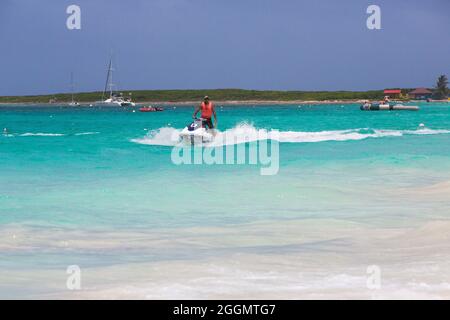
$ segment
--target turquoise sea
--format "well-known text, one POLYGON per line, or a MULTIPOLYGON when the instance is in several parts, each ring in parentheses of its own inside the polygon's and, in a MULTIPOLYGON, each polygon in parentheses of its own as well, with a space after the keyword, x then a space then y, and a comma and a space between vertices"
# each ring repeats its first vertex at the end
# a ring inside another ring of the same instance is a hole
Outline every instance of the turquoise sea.
POLYGON ((236 137, 251 132, 279 132, 279 171, 275 176, 260 175, 260 166, 251 164, 177 165, 172 162, 173 137, 190 122, 193 106, 167 106, 164 112, 141 113, 132 109, 58 106, 0 106, 0 140, 0 298, 7 298, 251 298, 362 298, 397 297, 449 298, 450 228, 450 104, 420 103, 421 111, 362 112, 357 105, 315 105, 217 106, 220 133, 236 137), (81 273, 81 290, 70 290, 66 285, 68 266, 79 266, 81 273), (381 288, 367 287, 368 267, 373 265, 381 269, 381 288))

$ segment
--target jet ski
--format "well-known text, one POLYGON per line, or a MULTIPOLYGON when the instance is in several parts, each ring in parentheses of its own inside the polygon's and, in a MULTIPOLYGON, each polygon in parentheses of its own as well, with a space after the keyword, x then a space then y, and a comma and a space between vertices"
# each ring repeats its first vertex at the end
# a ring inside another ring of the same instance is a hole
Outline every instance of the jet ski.
POLYGON ((206 128, 204 123, 205 119, 201 118, 195 118, 193 122, 187 126, 181 131, 180 136, 182 140, 185 144, 189 144, 193 145, 205 143, 212 141, 214 137, 210 130, 206 128))

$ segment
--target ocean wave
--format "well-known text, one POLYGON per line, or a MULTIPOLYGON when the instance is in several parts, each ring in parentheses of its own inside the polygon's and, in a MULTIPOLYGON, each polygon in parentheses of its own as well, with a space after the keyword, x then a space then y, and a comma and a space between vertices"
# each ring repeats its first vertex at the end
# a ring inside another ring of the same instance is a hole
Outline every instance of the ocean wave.
POLYGON ((61 136, 65 136, 65 134, 59 133, 26 133, 18 135, 22 137, 35 136, 41 136, 50 137, 61 136))
POLYGON ((75 136, 91 135, 99 134, 101 132, 84 132, 80 133, 76 133, 75 136))
POLYGON ((101 133, 99 132, 82 132, 73 134, 57 133, 44 133, 40 132, 36 133, 26 132, 28 133, 18 134, 14 134, 2 135, 4 136, 15 137, 13 136, 26 137, 55 137, 68 136, 72 135, 76 136, 93 135, 101 133))
MULTIPOLYGON (((421 128, 414 130, 393 130, 377 129, 361 128, 341 130, 306 132, 308 131, 280 131, 273 129, 259 129, 249 124, 244 123, 236 126, 223 132, 218 131, 213 142, 204 144, 204 145, 213 147, 233 144, 237 144, 269 139, 278 141, 282 143, 309 143, 331 141, 344 141, 361 140, 369 138, 398 137, 408 135, 423 135, 446 134, 450 133, 450 130, 435 130, 427 128, 421 128)), ((175 146, 180 144, 180 134, 181 130, 169 127, 164 127, 159 129, 150 131, 144 138, 133 139, 130 141, 140 144, 166 146, 175 146)))

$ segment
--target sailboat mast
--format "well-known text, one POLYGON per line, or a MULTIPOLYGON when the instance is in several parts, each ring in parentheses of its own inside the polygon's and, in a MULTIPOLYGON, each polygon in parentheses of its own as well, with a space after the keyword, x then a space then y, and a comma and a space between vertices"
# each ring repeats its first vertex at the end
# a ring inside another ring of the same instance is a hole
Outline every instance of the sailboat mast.
POLYGON ((110 75, 110 85, 109 83, 110 89, 110 97, 112 97, 113 91, 113 85, 114 87, 113 80, 113 68, 112 59, 111 57, 110 67, 110 71, 109 69, 110 75))
POLYGON ((112 95, 112 91, 110 83, 110 77, 112 66, 112 57, 109 62, 108 70, 107 72, 107 76, 105 86, 102 96, 102 100, 106 99, 105 98, 105 94, 107 91, 109 86, 110 90, 110 98, 112 95))
POLYGON ((73 72, 71 72, 71 101, 73 105, 74 103, 74 85, 73 76, 73 72))

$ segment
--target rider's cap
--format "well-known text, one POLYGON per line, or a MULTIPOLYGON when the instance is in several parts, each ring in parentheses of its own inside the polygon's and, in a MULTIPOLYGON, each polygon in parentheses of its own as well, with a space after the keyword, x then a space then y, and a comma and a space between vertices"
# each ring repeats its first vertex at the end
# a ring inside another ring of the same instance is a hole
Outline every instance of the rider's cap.
POLYGON ((209 96, 205 96, 204 99, 205 100, 209 100, 209 96))

